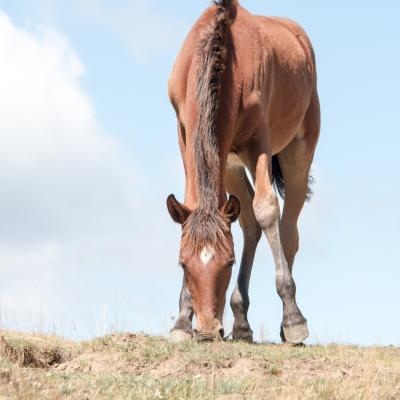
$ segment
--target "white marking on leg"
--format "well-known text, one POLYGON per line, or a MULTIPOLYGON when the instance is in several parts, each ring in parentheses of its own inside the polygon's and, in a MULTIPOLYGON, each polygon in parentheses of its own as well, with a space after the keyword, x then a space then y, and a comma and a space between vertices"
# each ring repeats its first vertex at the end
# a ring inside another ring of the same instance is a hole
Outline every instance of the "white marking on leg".
POLYGON ((214 254, 214 248, 204 247, 201 252, 200 255, 200 259, 204 265, 207 265, 212 258, 214 254))

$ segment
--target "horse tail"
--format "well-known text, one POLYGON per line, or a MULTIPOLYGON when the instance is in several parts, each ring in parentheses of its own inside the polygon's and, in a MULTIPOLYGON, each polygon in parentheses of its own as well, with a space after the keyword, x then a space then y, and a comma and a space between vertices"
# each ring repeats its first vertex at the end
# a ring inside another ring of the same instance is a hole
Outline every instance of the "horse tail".
POLYGON ((284 184, 284 180, 280 164, 278 157, 278 155, 274 155, 272 158, 272 183, 276 191, 280 196, 283 200, 285 196, 284 184))
POLYGON ((228 54, 227 37, 228 31, 232 21, 237 0, 219 0, 213 2, 217 7, 214 20, 205 31, 200 41, 198 50, 199 64, 197 83, 197 101, 199 110, 198 114, 197 130, 195 136, 195 153, 196 173, 199 201, 199 207, 210 210, 218 207, 219 190, 221 181, 220 172, 220 160, 218 144, 217 123, 223 79, 228 54))
MULTIPOLYGON (((276 191, 280 196, 283 200, 285 197, 285 188, 284 179, 279 160, 278 155, 274 155, 272 158, 272 183, 276 191)), ((310 186, 314 180, 310 174, 308 177, 308 184, 306 194, 306 200, 308 201, 311 199, 313 192, 310 186)))
POLYGON ((237 0, 217 0, 213 2, 218 6, 221 6, 225 8, 225 9, 229 9, 230 7, 239 3, 239 1, 237 0))

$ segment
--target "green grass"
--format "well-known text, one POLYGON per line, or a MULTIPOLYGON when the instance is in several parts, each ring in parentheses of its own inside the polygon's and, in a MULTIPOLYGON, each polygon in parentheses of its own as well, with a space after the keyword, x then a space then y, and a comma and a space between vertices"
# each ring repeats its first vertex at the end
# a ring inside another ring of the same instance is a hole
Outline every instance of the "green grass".
POLYGON ((328 399, 389 399, 393 400, 400 399, 400 348, 364 348, 338 345, 293 347, 284 345, 233 343, 195 343, 171 344, 166 339, 141 335, 113 335, 87 342, 69 342, 56 337, 36 335, 28 335, 5 331, 0 332, 0 367, 0 398, 31 399, 180 399, 328 399))

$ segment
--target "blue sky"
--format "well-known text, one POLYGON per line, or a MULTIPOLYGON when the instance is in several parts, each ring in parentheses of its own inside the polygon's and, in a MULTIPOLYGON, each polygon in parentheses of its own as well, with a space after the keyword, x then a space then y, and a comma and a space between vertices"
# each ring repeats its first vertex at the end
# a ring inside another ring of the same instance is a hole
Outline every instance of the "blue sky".
MULTIPOLYGON (((104 0, 38 1, 0 2, 0 219, 0 327, 48 331, 75 338, 86 338, 116 329, 166 334, 176 313, 181 274, 177 261, 180 228, 171 222, 165 208, 165 197, 172 192, 182 199, 183 177, 177 143, 175 117, 167 96, 167 79, 185 34, 209 2, 104 0)), ((294 270, 298 291, 298 302, 309 321, 310 343, 335 341, 365 344, 400 344, 399 296, 400 268, 398 258, 400 214, 398 182, 400 134, 398 119, 400 85, 399 6, 395 1, 361 1, 328 3, 317 1, 242 0, 242 5, 255 14, 287 16, 299 22, 311 36, 317 57, 322 115, 322 132, 314 163, 314 198, 305 208, 301 221, 301 247, 294 270)), ((265 239, 259 244, 250 290, 250 322, 257 338, 278 340, 282 306, 274 288, 274 266, 265 239)), ((240 259, 241 240, 239 228, 235 225, 236 251, 240 259)), ((226 328, 229 332, 232 322, 230 308, 226 309, 226 328)))

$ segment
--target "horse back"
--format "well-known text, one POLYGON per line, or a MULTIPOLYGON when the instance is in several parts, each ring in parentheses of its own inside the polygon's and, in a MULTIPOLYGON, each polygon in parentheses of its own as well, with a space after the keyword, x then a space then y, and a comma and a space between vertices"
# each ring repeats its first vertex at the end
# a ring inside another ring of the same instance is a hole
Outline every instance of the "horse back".
MULTIPOLYGON (((226 79, 222 94, 222 119, 229 115, 237 121, 234 136, 234 145, 239 147, 261 131, 268 131, 273 147, 281 147, 285 143, 290 141, 292 136, 304 117, 316 87, 316 73, 314 52, 308 36, 299 25, 288 19, 273 17, 254 16, 238 4, 236 14, 229 31, 227 64, 225 68, 226 79)), ((196 89, 198 70, 198 53, 199 43, 215 17, 216 7, 212 6, 205 11, 190 31, 175 62, 169 81, 169 95, 178 117, 188 132, 194 131, 197 121, 196 89)))

